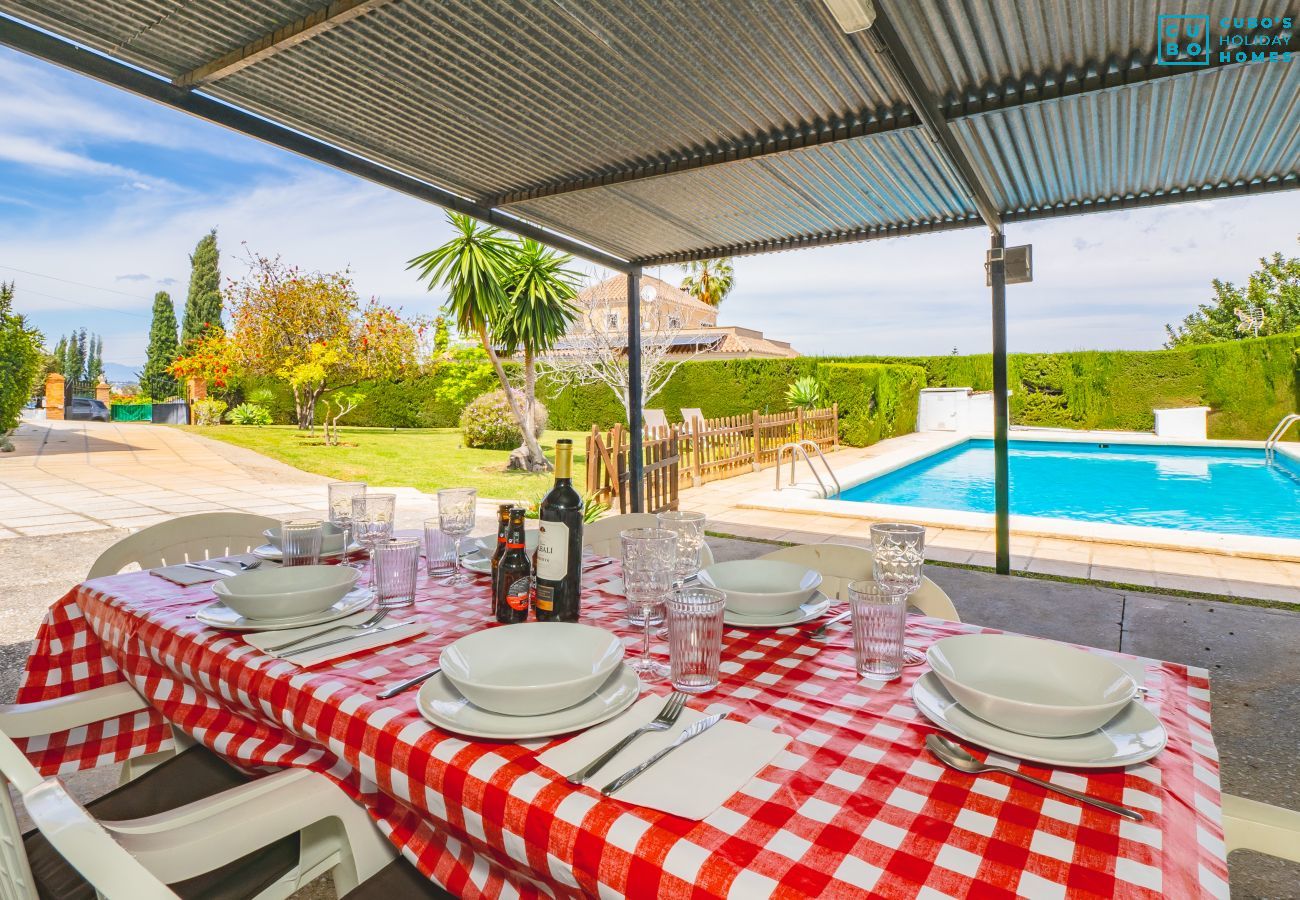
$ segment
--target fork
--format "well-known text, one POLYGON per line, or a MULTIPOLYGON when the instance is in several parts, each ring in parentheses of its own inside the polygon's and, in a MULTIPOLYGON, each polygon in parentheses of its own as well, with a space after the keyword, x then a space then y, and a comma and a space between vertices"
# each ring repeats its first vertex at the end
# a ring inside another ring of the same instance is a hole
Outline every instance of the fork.
POLYGON ((581 785, 637 738, 644 734, 667 730, 673 726, 679 718, 687 698, 686 694, 674 691, 654 719, 629 734, 590 763, 566 778, 571 784, 581 785))
MULTIPOLYGON (((199 563, 187 562, 183 566, 209 572, 227 577, 232 577, 238 573, 230 569, 225 569, 199 563)), ((240 560, 233 560, 231 561, 243 571, 250 571, 259 567, 262 563, 262 559, 258 559, 251 562, 247 562, 240 560)))
POLYGON ((365 620, 357 624, 337 626, 299 638, 274 648, 275 652, 279 652, 306 642, 315 640, 332 632, 346 630, 364 630, 375 626, 388 615, 388 610, 379 610, 365 620))

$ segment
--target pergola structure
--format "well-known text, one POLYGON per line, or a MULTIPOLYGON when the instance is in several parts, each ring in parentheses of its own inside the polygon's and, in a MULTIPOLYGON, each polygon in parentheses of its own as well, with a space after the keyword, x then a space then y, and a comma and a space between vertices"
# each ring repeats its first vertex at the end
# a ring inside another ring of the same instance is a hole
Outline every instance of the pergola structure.
MULTIPOLYGON (((1054 0, 655 0, 261 0, 0 0, 0 43, 412 195, 468 214, 627 274, 631 354, 639 351, 639 275, 643 267, 984 225, 994 251, 1003 247, 1008 223, 1300 187, 1300 82, 1290 23, 1263 18, 1278 11, 1263 3, 1210 0, 1206 3, 1054 0)), ((993 251, 988 262, 993 323, 998 571, 1009 570, 1004 264, 993 251)), ((633 479, 640 485, 640 410, 634 405, 631 426, 633 479)))

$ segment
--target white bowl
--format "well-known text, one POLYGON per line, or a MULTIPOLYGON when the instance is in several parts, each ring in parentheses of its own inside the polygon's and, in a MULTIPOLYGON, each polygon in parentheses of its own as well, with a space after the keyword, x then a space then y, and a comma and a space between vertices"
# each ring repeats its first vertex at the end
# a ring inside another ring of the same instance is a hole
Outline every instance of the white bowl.
POLYGON ((1102 726, 1122 710, 1137 694, 1137 685, 1130 674, 1107 658, 1048 640, 1001 634, 979 634, 950 637, 935 642, 927 652, 927 661, 944 686, 965 710, 1005 730, 1038 737, 1062 737, 1085 734, 1102 726))
POLYGON ((443 675, 473 704, 488 711, 517 716, 543 715, 573 706, 590 697, 620 664, 624 654, 623 643, 612 633, 586 624, 554 622, 531 622, 492 628, 462 637, 443 649, 439 659, 443 675))
MULTIPOLYGON (((339 553, 343 550, 343 539, 344 533, 341 527, 333 523, 325 522, 323 526, 321 549, 321 555, 327 555, 339 553)), ((265 530, 263 534, 270 545, 281 551, 283 550, 281 542, 281 529, 279 525, 265 530)))
POLYGON ((242 616, 252 619, 274 619, 308 615, 327 610, 353 589, 359 573, 355 568, 337 566, 311 565, 274 569, 263 569, 247 572, 215 583, 212 590, 224 604, 242 616))
POLYGON ((761 560, 740 560, 713 564, 700 571, 699 579, 704 585, 721 590, 727 595, 726 608, 738 614, 749 616, 779 616, 795 610, 811 598, 822 582, 821 574, 802 565, 782 561, 761 560))

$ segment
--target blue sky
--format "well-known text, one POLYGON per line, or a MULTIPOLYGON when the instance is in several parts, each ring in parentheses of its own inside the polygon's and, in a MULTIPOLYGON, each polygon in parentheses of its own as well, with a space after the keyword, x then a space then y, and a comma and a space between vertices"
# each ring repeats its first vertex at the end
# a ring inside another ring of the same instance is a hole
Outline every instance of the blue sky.
MULTIPOLYGON (((249 249, 313 269, 352 268, 359 291, 413 311, 430 312, 441 302, 404 269, 407 259, 443 240, 447 233, 440 210, 0 47, 0 278, 17 282, 17 307, 53 341, 80 325, 104 335, 105 359, 135 367, 143 362, 153 293, 163 288, 182 304, 192 246, 210 227, 219 229, 223 276, 238 276, 249 249)), ((1159 347, 1165 326, 1209 297, 1212 277, 1243 281, 1259 256, 1279 249, 1295 255, 1300 191, 1281 194, 1051 220, 1008 228, 1009 243, 1034 243, 1036 281, 1009 289, 1009 344, 1013 351, 1159 347)), ((989 348, 988 297, 983 285, 984 230, 959 232, 737 259, 737 287, 721 309, 721 322, 759 329, 809 354, 983 352, 989 348)), ((676 282, 681 271, 667 267, 650 273, 676 282)))

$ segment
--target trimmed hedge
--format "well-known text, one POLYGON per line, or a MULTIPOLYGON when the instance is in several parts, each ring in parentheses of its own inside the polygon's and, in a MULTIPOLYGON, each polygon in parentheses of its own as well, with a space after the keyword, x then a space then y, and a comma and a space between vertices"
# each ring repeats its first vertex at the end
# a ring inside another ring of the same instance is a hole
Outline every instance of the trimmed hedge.
MULTIPOLYGON (((1209 420, 1211 438, 1263 439, 1282 416, 1300 407, 1300 332, 1176 350, 1144 351, 1081 351, 1053 354, 1012 354, 1009 359, 1012 422, 1023 425, 1144 431, 1153 429, 1153 408, 1204 405, 1214 408, 1209 420)), ((676 422, 682 407, 700 407, 706 417, 785 410, 784 390, 798 377, 812 375, 822 387, 824 399, 840 403, 842 441, 855 446, 913 430, 920 387, 967 386, 986 391, 992 388, 992 355, 966 356, 902 357, 806 357, 794 359, 699 361, 683 363, 651 404, 676 422)), ((434 372, 405 380, 368 383, 366 401, 344 421, 348 425, 390 427, 456 427, 463 406, 438 389, 445 378, 466 377, 445 365, 434 372)), ((548 408, 553 430, 582 430, 623 420, 622 404, 602 384, 560 388, 542 378, 538 395, 548 408)), ((271 412, 277 422, 292 422, 292 395, 282 382, 258 380, 244 384, 232 402, 258 387, 272 388, 271 412)), ((497 388, 490 371, 482 379, 482 392, 497 388)))
POLYGON ((925 370, 916 366, 861 363, 833 364, 819 366, 816 376, 824 387, 826 397, 840 406, 839 429, 842 443, 852 446, 867 446, 883 439, 909 433, 915 430, 920 390, 926 383, 925 370))
MULTIPOLYGON (((1153 408, 1206 405, 1212 408, 1208 425, 1211 438, 1234 439, 1264 439, 1282 416, 1300 407, 1300 332, 1171 350, 1145 351, 1078 351, 1053 354, 1010 354, 1008 361, 1011 418, 1014 424, 1085 429, 1150 431, 1154 426, 1153 408)), ((878 357, 874 362, 918 365, 925 368, 928 386, 969 386, 981 391, 992 388, 992 355, 929 357, 878 357)))

